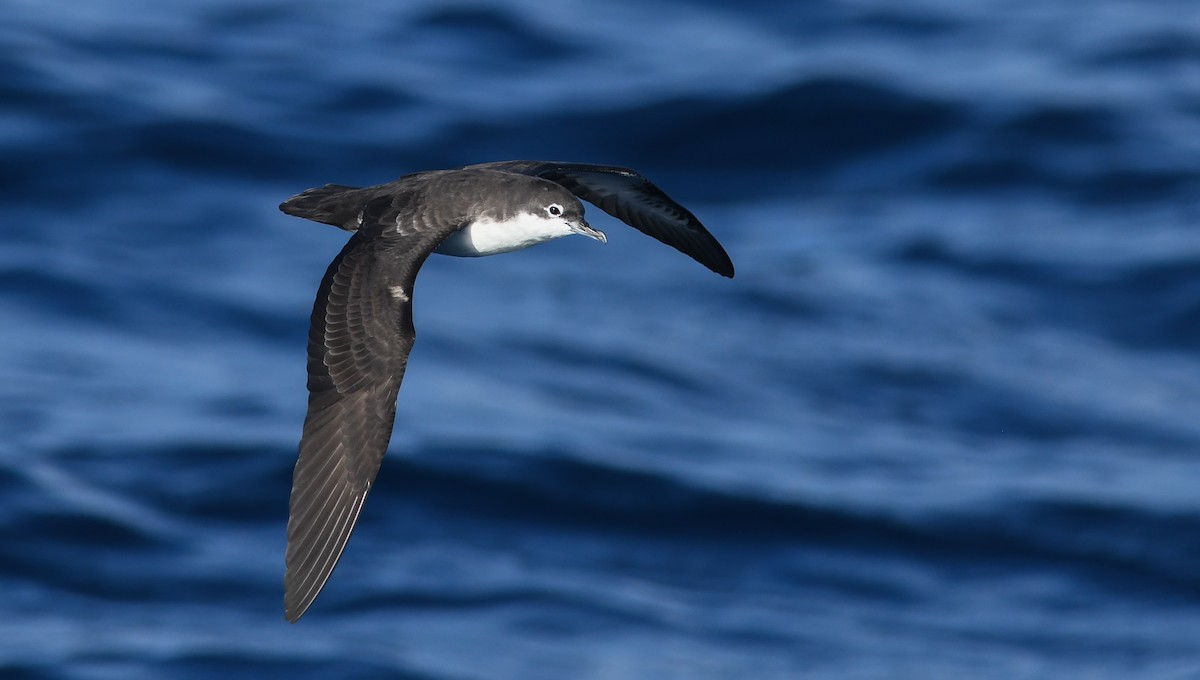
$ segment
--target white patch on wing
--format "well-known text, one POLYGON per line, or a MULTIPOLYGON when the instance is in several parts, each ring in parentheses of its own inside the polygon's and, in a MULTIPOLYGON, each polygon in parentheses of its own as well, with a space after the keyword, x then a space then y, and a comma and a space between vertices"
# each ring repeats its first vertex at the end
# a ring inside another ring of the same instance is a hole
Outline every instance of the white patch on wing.
POLYGON ((388 291, 391 296, 392 297, 402 302, 408 302, 410 299, 402 285, 393 285, 388 287, 388 291))
POLYGON ((442 254, 464 257, 479 257, 518 250, 573 233, 565 221, 560 219, 550 219, 527 213, 523 213, 513 219, 499 221, 488 219, 480 219, 450 235, 435 251, 442 254))

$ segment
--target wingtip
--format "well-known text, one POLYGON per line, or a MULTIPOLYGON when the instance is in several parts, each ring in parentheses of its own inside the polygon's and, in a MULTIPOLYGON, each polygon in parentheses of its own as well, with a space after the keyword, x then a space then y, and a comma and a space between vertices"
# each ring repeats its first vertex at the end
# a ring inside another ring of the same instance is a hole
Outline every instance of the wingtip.
MULTIPOLYGON (((730 257, 717 243, 719 250, 719 254, 715 261, 715 266, 709 267, 716 273, 730 279, 734 278, 735 274, 735 268, 730 257)), ((712 242, 716 243, 716 239, 714 237, 712 242)))
POLYGON ((700 261, 712 271, 724 277, 732 279, 735 275, 735 269, 731 260, 722 248, 716 242, 714 237, 713 242, 716 246, 718 252, 712 254, 704 259, 694 258, 700 261))
POLYGON ((301 596, 297 593, 291 590, 285 582, 284 607, 284 615, 286 620, 290 623, 296 623, 309 609, 315 600, 320 591, 301 596))
POLYGON ((289 588, 289 584, 285 583, 284 603, 284 617, 290 623, 294 624, 304 615, 315 598, 309 598, 307 602, 302 599, 297 599, 296 594, 289 588))

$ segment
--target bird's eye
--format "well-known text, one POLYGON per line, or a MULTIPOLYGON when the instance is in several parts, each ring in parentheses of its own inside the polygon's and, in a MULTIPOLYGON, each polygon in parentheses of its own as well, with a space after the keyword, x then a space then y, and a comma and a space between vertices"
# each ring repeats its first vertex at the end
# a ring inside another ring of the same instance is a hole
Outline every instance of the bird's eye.
POLYGON ((548 212, 551 216, 558 216, 562 215, 563 211, 562 206, 556 203, 550 205, 546 208, 548 212))

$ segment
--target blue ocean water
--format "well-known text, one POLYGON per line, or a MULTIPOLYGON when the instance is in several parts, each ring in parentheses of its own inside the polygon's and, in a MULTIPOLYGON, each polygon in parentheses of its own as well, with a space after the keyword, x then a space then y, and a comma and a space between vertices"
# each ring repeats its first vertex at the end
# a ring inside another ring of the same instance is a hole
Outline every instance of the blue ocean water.
POLYGON ((10 0, 0 22, 0 314, 0 677, 11 678, 1195 678, 1200 672, 1200 9, 1193 0, 817 2, 435 2, 227 0, 46 2, 10 0), (414 293, 419 337, 401 396, 392 447, 345 558, 312 610, 295 626, 282 619, 282 582, 287 498, 305 404, 304 334, 317 282, 347 235, 278 213, 277 203, 310 185, 379 183, 409 171, 512 158, 549 158, 635 166, 694 211, 729 250, 739 273, 731 282, 591 209, 609 245, 571 238, 498 258, 431 258, 414 293))

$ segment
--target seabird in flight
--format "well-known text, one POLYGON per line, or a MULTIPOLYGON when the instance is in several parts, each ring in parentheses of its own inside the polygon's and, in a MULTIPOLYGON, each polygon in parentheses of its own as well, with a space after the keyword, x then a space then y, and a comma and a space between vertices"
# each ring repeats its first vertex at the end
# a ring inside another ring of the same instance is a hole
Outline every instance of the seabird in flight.
POLYGON ((509 161, 409 174, 389 183, 363 188, 331 184, 296 195, 280 205, 282 212, 355 232, 328 268, 316 295, 308 341, 308 405, 291 492, 286 558, 285 615, 293 623, 302 616, 325 585, 345 547, 385 454, 392 432, 397 397, 415 336, 412 318, 412 290, 418 271, 431 252, 472 258, 516 250, 575 233, 606 243, 605 235, 587 224, 580 198, 728 278, 735 270, 725 250, 694 216, 639 173, 627 168, 573 163, 509 161))

